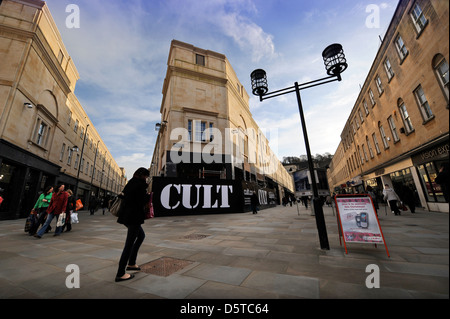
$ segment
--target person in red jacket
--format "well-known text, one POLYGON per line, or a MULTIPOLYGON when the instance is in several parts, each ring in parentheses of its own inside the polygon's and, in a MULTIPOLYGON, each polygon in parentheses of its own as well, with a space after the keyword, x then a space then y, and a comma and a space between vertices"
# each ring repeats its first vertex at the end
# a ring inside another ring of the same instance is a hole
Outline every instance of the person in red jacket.
MULTIPOLYGON (((64 191, 65 185, 61 184, 57 186, 57 191, 53 193, 50 204, 47 209, 47 217, 46 221, 39 231, 33 236, 37 238, 42 238, 43 235, 48 227, 55 216, 58 218, 60 214, 65 212, 66 210, 68 198, 68 193, 64 191)), ((56 227, 54 236, 60 235, 63 227, 56 227)))

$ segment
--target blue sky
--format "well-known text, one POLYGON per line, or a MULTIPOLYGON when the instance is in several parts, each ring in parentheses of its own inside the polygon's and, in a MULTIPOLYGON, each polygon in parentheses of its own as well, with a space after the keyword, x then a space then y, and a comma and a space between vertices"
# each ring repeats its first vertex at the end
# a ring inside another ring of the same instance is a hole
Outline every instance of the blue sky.
POLYGON ((298 156, 306 154, 295 93, 262 102, 251 94, 250 72, 260 67, 267 71, 270 91, 326 76, 321 54, 324 48, 333 43, 342 43, 349 65, 341 81, 302 91, 302 98, 312 154, 334 153, 340 141, 340 135, 374 59, 380 44, 379 35, 383 38, 399 0, 396 0, 224 0, 46 0, 47 4, 58 27, 64 43, 80 74, 75 93, 118 165, 125 168, 129 178, 138 167, 149 167, 157 134, 155 124, 160 121, 161 92, 166 71, 170 42, 174 39, 189 43, 201 48, 225 54, 251 98, 250 109, 259 126, 264 129, 278 130, 277 138, 269 142, 281 161, 284 156, 298 156), (66 26, 68 4, 76 4, 80 10, 80 28, 70 28, 66 26))

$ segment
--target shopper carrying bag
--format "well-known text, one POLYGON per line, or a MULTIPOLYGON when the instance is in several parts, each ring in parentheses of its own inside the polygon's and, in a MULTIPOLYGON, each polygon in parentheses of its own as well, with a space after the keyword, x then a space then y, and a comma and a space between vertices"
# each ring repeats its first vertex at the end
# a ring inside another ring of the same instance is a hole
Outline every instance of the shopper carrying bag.
POLYGON ((125 272, 126 270, 139 271, 140 269, 136 262, 139 249, 145 238, 145 234, 141 225, 144 224, 145 216, 145 207, 148 203, 150 199, 150 195, 147 191, 148 187, 147 180, 150 175, 149 169, 144 168, 139 168, 134 174, 132 179, 128 182, 123 191, 124 194, 117 222, 126 226, 128 230, 124 248, 120 258, 117 273, 115 279, 116 282, 128 280, 134 278, 134 274, 129 274, 125 272))

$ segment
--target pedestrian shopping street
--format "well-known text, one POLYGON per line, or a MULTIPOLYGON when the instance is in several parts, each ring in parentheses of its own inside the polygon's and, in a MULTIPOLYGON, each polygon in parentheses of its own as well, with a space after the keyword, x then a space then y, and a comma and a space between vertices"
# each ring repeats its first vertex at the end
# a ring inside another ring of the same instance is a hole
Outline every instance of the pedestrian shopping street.
POLYGON ((126 233, 125 227, 117 223, 110 213, 102 215, 101 210, 92 215, 85 211, 80 212, 80 223, 73 225, 72 231, 56 237, 49 233, 39 240, 24 233, 25 220, 1 221, 0 226, 0 298, 91 299, 248 299, 256 300, 308 298, 316 299, 449 299, 449 214, 419 210, 414 214, 403 212, 402 216, 395 216, 381 207, 379 218, 390 255, 389 258, 383 245, 347 244, 348 255, 340 243, 334 208, 324 206, 330 250, 320 250, 315 220, 308 208, 295 205, 291 207, 279 206, 261 211, 255 215, 250 213, 163 217, 147 220, 144 226, 146 237, 137 260, 142 269, 133 280, 115 284, 114 280, 126 233), (366 280, 371 273, 365 271, 368 265, 378 265, 380 272, 380 288, 367 289, 366 280), (65 281, 72 272, 65 269, 69 265, 78 265, 80 272, 79 288, 68 288, 65 281))

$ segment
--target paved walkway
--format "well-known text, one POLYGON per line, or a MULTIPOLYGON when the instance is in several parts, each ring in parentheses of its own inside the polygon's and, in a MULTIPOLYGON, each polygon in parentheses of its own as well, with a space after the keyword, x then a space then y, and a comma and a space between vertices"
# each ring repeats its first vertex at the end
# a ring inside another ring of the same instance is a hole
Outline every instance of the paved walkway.
POLYGON ((142 265, 154 261, 164 265, 165 276, 139 271, 133 280, 117 283, 113 282, 127 231, 108 213, 103 216, 100 209, 93 217, 86 212, 80 212, 80 224, 73 225, 73 230, 58 237, 50 233, 39 240, 23 232, 24 220, 0 221, 0 298, 116 299, 160 298, 165 299, 294 299, 298 298, 319 299, 339 298, 390 299, 449 299, 449 214, 418 211, 414 215, 407 211, 399 217, 380 209, 380 221, 390 254, 390 259, 383 246, 348 244, 348 255, 340 244, 334 210, 324 207, 331 250, 320 250, 314 215, 302 206, 285 207, 279 206, 257 213, 165 217, 148 220, 144 226, 146 238, 139 255, 138 264, 142 265), (372 263, 380 268, 380 288, 367 289, 366 278, 371 274, 365 270, 372 263), (73 274, 65 268, 73 263, 80 268, 80 288, 67 288, 66 279, 73 274), (180 263, 184 268, 174 269, 180 263))

